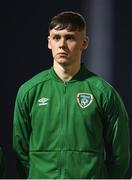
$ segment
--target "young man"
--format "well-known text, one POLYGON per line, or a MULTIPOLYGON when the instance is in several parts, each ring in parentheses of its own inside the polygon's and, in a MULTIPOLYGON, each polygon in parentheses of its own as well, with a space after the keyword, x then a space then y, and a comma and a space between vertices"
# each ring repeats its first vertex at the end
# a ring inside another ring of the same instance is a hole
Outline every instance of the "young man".
POLYGON ((86 35, 86 26, 84 18, 80 14, 73 12, 63 12, 53 17, 49 26, 48 47, 52 51, 53 59, 53 67, 40 73, 22 85, 19 90, 17 95, 14 114, 13 147, 22 166, 27 178, 42 178, 46 179, 51 178, 70 178, 83 178, 87 179, 104 178, 123 178, 129 163, 129 143, 128 120, 128 116, 122 101, 115 89, 100 77, 91 72, 89 72, 81 62, 81 55, 83 50, 87 48, 88 44, 88 38, 86 35))

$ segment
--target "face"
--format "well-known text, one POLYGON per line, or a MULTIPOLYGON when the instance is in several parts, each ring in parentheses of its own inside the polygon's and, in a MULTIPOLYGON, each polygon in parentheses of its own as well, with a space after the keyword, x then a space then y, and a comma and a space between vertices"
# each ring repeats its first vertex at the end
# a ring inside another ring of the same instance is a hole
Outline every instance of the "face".
POLYGON ((80 61, 82 50, 87 48, 88 44, 88 39, 85 34, 84 32, 74 31, 68 31, 67 29, 59 30, 52 29, 49 34, 48 39, 48 48, 51 49, 54 61, 56 61, 56 63, 63 65, 74 65, 74 63, 80 63, 80 61))

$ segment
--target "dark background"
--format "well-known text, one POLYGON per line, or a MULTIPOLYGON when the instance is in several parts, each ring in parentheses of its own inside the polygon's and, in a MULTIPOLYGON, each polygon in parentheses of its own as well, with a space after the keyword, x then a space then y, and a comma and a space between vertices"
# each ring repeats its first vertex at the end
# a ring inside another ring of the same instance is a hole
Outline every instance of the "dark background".
MULTIPOLYGON (((0 145, 4 149, 5 159, 5 169, 4 178, 18 178, 18 176, 12 151, 12 128, 14 104, 17 91, 20 85, 27 80, 44 69, 49 68, 52 64, 51 52, 48 50, 47 46, 48 26, 52 16, 56 15, 59 12, 65 10, 70 10, 77 11, 87 17, 91 17, 90 13, 90 1, 80 0, 82 1, 54 0, 43 1, 35 0, 30 1, 24 0, 10 1, 0 1, 0 45, 1 49, 0 58, 0 125, 0 145)), ((130 130, 130 136, 132 137, 132 97, 132 4, 131 0, 115 0, 117 1, 111 0, 112 4, 112 52, 113 54, 111 62, 111 77, 110 82, 117 90, 120 94, 124 102, 130 118, 129 124, 130 130)), ((132 166, 132 159, 126 177, 127 178, 132 176, 131 172, 132 166)), ((109 81, 105 75, 103 75, 103 64, 101 64, 103 78, 109 81)), ((91 61, 89 56, 85 55, 84 56, 87 62, 91 61)), ((89 35, 92 35, 92 33, 89 26, 89 35)), ((91 50, 90 46, 88 52, 90 54, 92 50, 91 50)), ((99 0, 91 0, 96 2, 99 0)), ((107 63, 107 56, 105 60, 107 63)), ((103 0, 99 1, 103 3, 103 0)), ((98 22, 98 16, 96 18, 98 22)), ((132 146, 131 151, 132 153, 132 146)))

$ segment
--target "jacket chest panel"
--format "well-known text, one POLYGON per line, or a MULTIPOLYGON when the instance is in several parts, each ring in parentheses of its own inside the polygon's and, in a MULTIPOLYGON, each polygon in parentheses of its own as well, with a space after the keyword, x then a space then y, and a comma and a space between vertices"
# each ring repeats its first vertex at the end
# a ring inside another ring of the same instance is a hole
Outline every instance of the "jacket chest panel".
POLYGON ((38 141, 38 139, 44 141, 41 139, 49 139, 44 142, 46 147, 50 144, 57 148, 58 141, 62 145, 66 136, 68 140, 64 142, 66 148, 71 147, 71 145, 77 147, 77 149, 80 149, 80 143, 82 148, 86 148, 92 144, 92 147, 100 143, 102 136, 102 126, 101 115, 97 104, 94 97, 91 93, 88 87, 81 87, 77 85, 71 85, 61 83, 57 86, 54 86, 54 89, 49 88, 45 89, 41 89, 41 90, 35 99, 37 99, 36 103, 33 103, 34 105, 31 112, 31 118, 33 130, 31 131, 35 134, 34 138, 38 141))

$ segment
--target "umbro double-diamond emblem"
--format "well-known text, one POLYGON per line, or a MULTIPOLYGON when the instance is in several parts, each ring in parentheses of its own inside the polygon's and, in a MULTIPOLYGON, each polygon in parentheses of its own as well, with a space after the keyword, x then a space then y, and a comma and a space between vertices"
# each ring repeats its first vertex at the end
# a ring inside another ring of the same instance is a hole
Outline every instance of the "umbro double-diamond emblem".
POLYGON ((44 97, 38 100, 39 107, 40 106, 47 105, 49 100, 50 99, 44 97))

